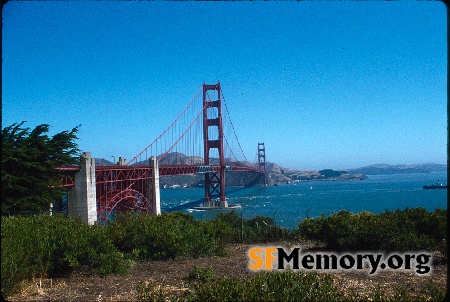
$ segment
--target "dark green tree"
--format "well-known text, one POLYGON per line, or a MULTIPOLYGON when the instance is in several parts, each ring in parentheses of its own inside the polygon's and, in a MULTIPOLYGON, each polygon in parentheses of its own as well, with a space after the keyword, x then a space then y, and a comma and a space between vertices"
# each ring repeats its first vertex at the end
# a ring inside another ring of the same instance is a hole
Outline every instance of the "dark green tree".
POLYGON ((1 137, 2 143, 2 169, 1 174, 2 188, 1 207, 2 215, 9 213, 32 212, 41 212, 49 209, 49 203, 61 198, 63 188, 58 185, 61 175, 59 171, 54 168, 58 166, 79 164, 80 152, 76 143, 78 126, 69 131, 60 132, 52 137, 48 137, 49 125, 43 123, 32 130, 23 126, 25 122, 21 122, 2 129, 1 137))
POLYGON ((344 171, 335 171, 331 169, 323 169, 325 170, 321 170, 318 172, 326 178, 332 178, 342 176, 340 175, 345 174, 348 172, 344 171))

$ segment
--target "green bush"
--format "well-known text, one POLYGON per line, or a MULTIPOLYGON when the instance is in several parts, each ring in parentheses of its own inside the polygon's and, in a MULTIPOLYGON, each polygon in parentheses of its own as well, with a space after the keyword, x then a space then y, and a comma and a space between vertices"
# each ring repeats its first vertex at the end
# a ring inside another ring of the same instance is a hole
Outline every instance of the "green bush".
POLYGON ((190 283, 190 290, 182 296, 164 289, 154 282, 146 283, 139 283, 136 288, 136 301, 140 302, 147 301, 262 301, 386 301, 403 301, 407 302, 426 301, 444 301, 446 296, 446 289, 431 281, 419 290, 412 287, 395 286, 393 296, 388 296, 379 286, 367 294, 353 292, 345 292, 334 284, 332 276, 315 273, 311 273, 286 271, 287 272, 262 272, 246 278, 239 277, 211 279, 209 281, 190 283))
POLYGON ((143 214, 137 215, 132 213, 117 215, 114 222, 109 224, 106 228, 115 246, 121 251, 131 255, 139 259, 160 260, 175 259, 178 257, 195 257, 215 255, 224 255, 225 251, 221 242, 214 237, 214 233, 206 227, 205 223, 195 221, 191 215, 185 214, 178 212, 172 213, 164 213, 161 215, 149 215, 143 214))
POLYGON ((251 220, 241 219, 235 211, 224 213, 219 213, 212 222, 215 230, 214 234, 215 238, 219 238, 223 243, 259 243, 274 242, 278 240, 288 240, 293 238, 292 232, 288 229, 274 225, 274 221, 271 217, 257 216, 251 220))
POLYGON ((93 272, 99 274, 124 273, 130 264, 121 252, 114 246, 105 229, 97 225, 89 226, 78 219, 68 219, 59 215, 53 216, 40 215, 28 217, 1 217, 1 276, 1 294, 5 296, 17 289, 18 284, 22 279, 50 277, 65 274, 81 266, 86 267, 93 272))
POLYGON ((209 235, 209 237, 213 238, 222 245, 229 243, 236 242, 240 237, 239 233, 241 232, 237 229, 233 228, 226 222, 222 220, 210 220, 208 221, 200 221, 200 225, 204 233, 209 235))
MULTIPOLYGON (((286 271, 287 272, 262 272, 246 278, 238 277, 224 277, 217 279, 209 279, 205 281, 190 283, 190 290, 184 293, 183 296, 165 289, 154 282, 139 283, 136 288, 136 301, 213 301, 403 301, 407 302, 426 301, 445 301, 446 289, 431 281, 421 289, 409 287, 396 286, 393 290, 394 294, 389 296, 378 287, 368 293, 346 292, 334 284, 332 276, 324 274, 286 271)), ((206 269, 194 269, 190 274, 194 280, 199 276, 203 276, 206 269)))
POLYGON ((300 239, 301 237, 305 237, 313 239, 318 240, 324 241, 325 239, 323 230, 325 221, 324 214, 322 213, 320 217, 303 220, 299 225, 299 227, 294 231, 295 233, 294 235, 296 239, 300 239))
POLYGON ((320 240, 325 242, 328 248, 332 249, 353 251, 362 250, 399 251, 424 250, 431 250, 442 249, 447 236, 447 210, 437 209, 433 212, 428 212, 422 208, 408 208, 404 210, 386 211, 378 215, 367 212, 363 212, 356 214, 343 210, 335 214, 330 215, 326 218, 323 217, 307 219, 303 221, 299 224, 298 233, 302 236, 308 239, 320 240))
POLYGON ((210 282, 212 281, 214 277, 214 273, 212 268, 211 267, 207 267, 200 265, 195 265, 193 268, 185 278, 187 280, 190 282, 198 282, 205 283, 210 282))
POLYGON ((244 279, 223 277, 211 283, 199 284, 187 298, 188 301, 333 301, 343 297, 343 293, 333 285, 333 280, 330 276, 314 273, 294 272, 288 271, 283 273, 273 272, 264 272, 256 274, 253 277, 244 279))

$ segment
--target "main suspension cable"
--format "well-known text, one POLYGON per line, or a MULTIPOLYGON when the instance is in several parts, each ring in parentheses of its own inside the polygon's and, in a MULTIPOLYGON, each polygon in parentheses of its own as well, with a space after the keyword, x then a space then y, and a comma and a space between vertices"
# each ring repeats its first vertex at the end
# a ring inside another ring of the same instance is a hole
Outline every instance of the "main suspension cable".
POLYGON ((134 161, 142 154, 147 151, 148 148, 152 147, 152 145, 158 141, 171 127, 175 124, 191 105, 197 97, 200 92, 202 88, 202 86, 200 86, 195 95, 189 103, 174 121, 149 145, 137 155, 134 157, 129 161, 128 161, 126 165, 128 165, 134 161))
POLYGON ((238 138, 232 121, 231 118, 226 102, 222 91, 221 91, 223 102, 225 106, 226 111, 233 131, 240 149, 242 154, 244 157, 245 161, 249 162, 248 161, 244 153, 238 138))
POLYGON ((191 128, 196 122, 200 116, 203 112, 203 111, 206 107, 206 106, 202 108, 202 109, 198 114, 194 120, 184 132, 172 146, 162 155, 158 158, 158 161, 161 161, 177 144, 185 135, 191 128))

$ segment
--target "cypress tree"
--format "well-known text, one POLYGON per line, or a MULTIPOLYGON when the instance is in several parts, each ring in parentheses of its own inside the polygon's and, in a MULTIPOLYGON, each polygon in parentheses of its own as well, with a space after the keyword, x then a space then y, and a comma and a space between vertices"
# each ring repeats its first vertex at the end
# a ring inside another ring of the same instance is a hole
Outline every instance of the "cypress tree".
POLYGON ((51 202, 61 198, 63 189, 59 184, 61 173, 54 167, 79 164, 80 152, 76 143, 78 126, 69 131, 60 132, 52 137, 48 137, 49 125, 45 124, 36 126, 33 130, 23 127, 25 122, 21 122, 2 129, 1 137, 2 141, 2 170, 1 174, 2 184, 1 210, 3 215, 8 213, 39 212, 48 210, 51 202))

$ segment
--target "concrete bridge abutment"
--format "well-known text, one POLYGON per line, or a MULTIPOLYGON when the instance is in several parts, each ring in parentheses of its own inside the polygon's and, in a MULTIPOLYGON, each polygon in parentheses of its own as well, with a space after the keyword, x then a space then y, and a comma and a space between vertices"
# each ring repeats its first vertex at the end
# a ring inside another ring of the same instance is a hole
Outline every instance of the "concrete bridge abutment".
POLYGON ((157 215, 161 215, 160 196, 159 175, 159 167, 157 159, 154 155, 150 159, 150 164, 152 167, 152 175, 150 189, 151 193, 152 213, 153 214, 157 215))
POLYGON ((83 152, 81 159, 81 168, 79 172, 75 174, 75 186, 68 193, 68 217, 80 217, 83 221, 89 225, 93 225, 97 220, 96 188, 95 159, 91 157, 90 152, 83 152))

